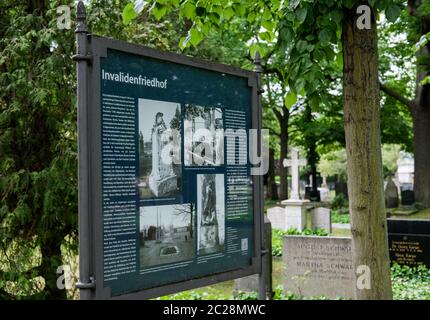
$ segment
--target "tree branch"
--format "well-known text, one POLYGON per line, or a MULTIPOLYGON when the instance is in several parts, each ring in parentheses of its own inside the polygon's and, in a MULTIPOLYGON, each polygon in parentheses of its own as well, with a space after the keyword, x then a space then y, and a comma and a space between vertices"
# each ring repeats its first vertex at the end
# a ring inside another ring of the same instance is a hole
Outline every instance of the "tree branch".
POLYGON ((273 111, 275 115, 279 122, 281 122, 283 118, 283 116, 280 111, 275 108, 272 108, 273 111))
POLYGON ((419 13, 417 8, 415 4, 415 0, 408 0, 408 10, 410 15, 415 17, 420 18, 422 17, 420 13, 419 13))
POLYGON ((408 99, 393 89, 390 88, 380 82, 380 90, 384 92, 387 95, 407 106, 410 111, 411 111, 414 105, 414 101, 408 99))

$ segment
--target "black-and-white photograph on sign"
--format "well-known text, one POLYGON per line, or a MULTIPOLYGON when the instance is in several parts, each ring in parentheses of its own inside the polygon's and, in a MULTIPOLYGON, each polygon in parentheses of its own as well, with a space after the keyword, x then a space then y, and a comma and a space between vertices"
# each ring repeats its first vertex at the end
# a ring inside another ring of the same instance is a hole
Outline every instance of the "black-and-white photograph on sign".
POLYGON ((223 113, 221 108, 209 107, 187 104, 185 108, 184 130, 185 134, 185 156, 184 164, 190 166, 218 166, 224 164, 224 136, 223 113))
POLYGON ((197 177, 197 215, 198 237, 197 245, 198 254, 202 255, 215 253, 224 251, 225 229, 225 206, 224 183, 224 174, 199 174, 197 177))
POLYGON ((180 139, 181 119, 181 104, 168 102, 142 99, 139 99, 139 176, 138 183, 139 195, 141 199, 164 197, 173 197, 178 195, 181 191, 180 139))
POLYGON ((142 269, 163 264, 179 262, 193 259, 195 255, 195 232, 193 224, 195 223, 195 212, 193 204, 177 204, 173 205, 140 207, 140 268, 142 269))

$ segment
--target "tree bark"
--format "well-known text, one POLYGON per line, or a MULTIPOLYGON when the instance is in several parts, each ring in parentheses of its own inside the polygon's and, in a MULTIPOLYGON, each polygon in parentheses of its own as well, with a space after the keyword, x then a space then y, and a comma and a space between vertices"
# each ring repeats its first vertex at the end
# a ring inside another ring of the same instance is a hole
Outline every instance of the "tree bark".
POLYGON ((416 105, 412 112, 414 136, 413 140, 414 154, 414 172, 415 170, 414 179, 414 189, 415 201, 422 203, 425 207, 430 208, 430 172, 429 168, 430 160, 430 111, 428 106, 429 98, 420 101, 416 105))
POLYGON ((353 271, 356 281, 354 286, 356 299, 392 299, 390 264, 388 250, 387 229, 383 185, 383 178, 381 148, 380 117, 380 105, 378 78, 377 34, 374 13, 372 13, 372 28, 368 30, 359 30, 356 25, 357 16, 355 8, 344 10, 343 43, 343 54, 344 62, 343 81, 344 120, 346 143, 349 202, 351 219, 353 271), (363 279, 356 272, 359 266, 366 266, 370 272, 369 277, 370 289, 359 287, 357 281, 363 279))
POLYGON ((50 300, 67 300, 67 295, 66 290, 57 288, 57 280, 60 275, 56 273, 58 267, 62 265, 61 254, 61 245, 62 239, 48 239, 42 242, 41 245, 42 261, 40 267, 39 265, 40 275, 45 279, 45 288, 42 293, 45 299, 50 300))
MULTIPOLYGON (((414 136, 413 140, 414 154, 414 193, 416 202, 421 202, 425 207, 430 208, 430 171, 428 167, 430 160, 430 85, 421 85, 422 80, 429 75, 430 45, 429 43, 417 51, 417 79, 414 105, 410 110, 412 115, 414 136)), ((420 21, 421 29, 421 33, 425 35, 430 32, 430 21, 425 17, 421 17, 420 21)))
POLYGON ((284 114, 280 122, 280 151, 280 164, 279 168, 280 172, 280 195, 279 193, 280 200, 284 200, 288 199, 288 168, 283 166, 283 160, 288 158, 288 142, 289 138, 288 125, 289 119, 288 114, 284 114))
MULTIPOLYGON (((425 207, 430 208, 430 170, 428 170, 428 165, 430 161, 430 84, 422 85, 421 81, 430 74, 429 68, 430 54, 430 45, 429 43, 422 48, 416 54, 418 63, 417 68, 416 88, 414 100, 410 100, 398 92, 381 84, 380 88, 383 92, 407 106, 412 116, 413 128, 414 170, 414 192, 416 202, 422 203, 425 207)), ((423 15, 418 11, 418 7, 422 4, 422 1, 408 0, 408 8, 410 15, 418 19, 417 24, 420 34, 425 35, 430 32, 430 20, 428 16, 423 15)))
POLYGON ((276 181, 275 180, 275 175, 276 177, 275 170, 275 152, 271 147, 269 150, 269 168, 267 176, 267 199, 274 200, 279 200, 276 181))

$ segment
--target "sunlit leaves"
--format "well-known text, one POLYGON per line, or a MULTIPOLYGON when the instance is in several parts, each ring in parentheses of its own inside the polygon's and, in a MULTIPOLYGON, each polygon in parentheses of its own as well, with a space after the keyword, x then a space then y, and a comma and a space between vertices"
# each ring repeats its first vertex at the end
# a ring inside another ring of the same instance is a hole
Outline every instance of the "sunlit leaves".
POLYGON ((290 91, 286 96, 285 101, 285 105, 288 109, 292 107, 296 102, 297 104, 297 96, 294 92, 290 91))

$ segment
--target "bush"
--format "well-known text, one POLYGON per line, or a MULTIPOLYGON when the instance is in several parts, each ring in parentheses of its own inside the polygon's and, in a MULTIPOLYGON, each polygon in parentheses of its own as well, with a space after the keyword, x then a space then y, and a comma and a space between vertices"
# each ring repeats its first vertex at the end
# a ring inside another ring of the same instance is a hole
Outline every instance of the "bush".
POLYGON ((331 217, 332 223, 339 223, 343 224, 350 223, 350 217, 349 213, 344 214, 342 210, 331 210, 331 217))
POLYGON ((339 194, 335 196, 331 202, 331 209, 336 210, 338 210, 348 208, 348 201, 344 194, 339 194))
POLYGON ((401 266, 396 264, 391 268, 392 272, 392 278, 393 298, 396 300, 430 300, 430 293, 429 289, 430 285, 430 270, 423 266, 413 267, 405 266, 401 266))
POLYGON ((312 235, 319 236, 328 236, 328 234, 325 230, 321 229, 317 229, 313 230, 309 229, 305 229, 301 232, 294 228, 292 228, 286 231, 275 229, 272 230, 272 256, 276 256, 277 257, 282 256, 283 243, 283 239, 285 235, 304 235, 308 236, 312 235))

